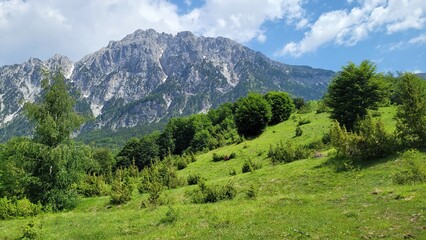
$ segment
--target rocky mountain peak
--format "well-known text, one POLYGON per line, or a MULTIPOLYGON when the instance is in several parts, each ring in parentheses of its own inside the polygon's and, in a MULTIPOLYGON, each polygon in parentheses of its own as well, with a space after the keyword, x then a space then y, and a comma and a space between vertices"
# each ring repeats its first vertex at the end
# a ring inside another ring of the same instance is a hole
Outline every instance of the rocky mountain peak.
POLYGON ((21 65, 4 66, 0 68, 0 128, 0 132, 5 138, 16 129, 15 119, 22 114, 21 107, 18 103, 21 99, 25 101, 34 101, 40 92, 41 69, 46 68, 52 71, 59 69, 72 81, 76 92, 81 92, 78 102, 79 111, 94 116, 94 120, 84 126, 82 133, 96 129, 114 129, 164 121, 171 117, 204 112, 225 102, 233 101, 251 91, 264 92, 273 90, 286 91, 295 96, 301 96, 307 99, 320 98, 334 73, 330 71, 300 66, 292 66, 273 61, 262 54, 226 38, 199 37, 190 32, 181 32, 174 35, 162 33, 151 30, 138 30, 118 41, 112 41, 105 47, 86 56, 74 63, 65 56, 56 55, 44 62, 37 59, 31 59, 21 65))

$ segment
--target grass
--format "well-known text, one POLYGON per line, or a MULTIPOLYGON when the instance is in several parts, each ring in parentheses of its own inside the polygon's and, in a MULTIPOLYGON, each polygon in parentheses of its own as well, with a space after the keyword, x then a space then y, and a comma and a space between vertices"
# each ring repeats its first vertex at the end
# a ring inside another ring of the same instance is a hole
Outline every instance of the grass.
MULTIPOLYGON (((294 137, 299 115, 283 123, 270 127, 258 138, 198 155, 198 160, 179 172, 182 177, 197 174, 207 179, 207 184, 223 184, 232 181, 239 192, 235 199, 208 204, 193 204, 185 193, 198 186, 189 186, 164 192, 162 197, 168 201, 164 206, 143 208, 140 203, 148 197, 134 192, 132 200, 126 204, 110 207, 108 197, 84 198, 74 211, 60 213, 45 213, 33 218, 0 221, 0 239, 16 239, 21 236, 23 227, 33 220, 40 239, 309 239, 400 239, 407 238, 426 239, 426 184, 404 185, 395 185, 392 181, 393 174, 398 171, 398 155, 343 171, 339 171, 335 166, 336 159, 330 150, 324 150, 324 157, 304 159, 287 164, 272 165, 267 157, 269 147, 280 142, 292 141, 298 144, 306 144, 321 137, 327 131, 330 124, 327 114, 308 113, 300 116, 312 122, 301 126, 303 133, 301 137, 294 137), (241 173, 241 167, 248 157, 258 164, 262 164, 262 168, 251 173, 241 173), (228 161, 212 162, 213 153, 230 155, 234 151, 238 157, 228 161), (256 190, 256 198, 247 198, 246 193, 251 188, 256 190), (172 208, 173 221, 164 221, 172 208), (228 172, 232 167, 237 171, 237 175, 231 177, 228 172)), ((395 110, 391 108, 382 108, 380 116, 385 123, 388 131, 394 130, 394 122, 391 117, 395 110)), ((426 152, 421 154, 426 158, 426 152)))

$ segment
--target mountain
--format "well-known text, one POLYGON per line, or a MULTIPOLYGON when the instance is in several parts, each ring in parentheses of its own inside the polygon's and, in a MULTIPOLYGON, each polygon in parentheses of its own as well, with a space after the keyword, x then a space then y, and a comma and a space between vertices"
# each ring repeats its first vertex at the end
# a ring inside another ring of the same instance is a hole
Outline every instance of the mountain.
POLYGON ((4 66, 0 68, 0 137, 6 139, 13 135, 28 134, 29 126, 22 114, 22 101, 37 101, 41 91, 42 68, 52 71, 60 69, 72 85, 73 93, 78 99, 77 110, 93 118, 80 130, 85 133, 98 129, 115 131, 121 128, 128 128, 162 122, 172 117, 204 112, 225 102, 233 101, 251 91, 264 92, 273 90, 286 91, 295 96, 302 97, 308 100, 321 98, 335 72, 327 70, 317 69, 306 66, 292 66, 274 61, 263 55, 229 39, 220 37, 216 38, 198 37, 190 32, 181 32, 175 35, 160 33, 153 30, 138 30, 119 41, 111 41, 106 47, 86 56, 74 63, 66 57, 57 55, 46 61, 33 58, 20 65, 4 66))
POLYGON ((420 77, 421 78, 426 80, 426 73, 417 73, 416 75, 420 77))

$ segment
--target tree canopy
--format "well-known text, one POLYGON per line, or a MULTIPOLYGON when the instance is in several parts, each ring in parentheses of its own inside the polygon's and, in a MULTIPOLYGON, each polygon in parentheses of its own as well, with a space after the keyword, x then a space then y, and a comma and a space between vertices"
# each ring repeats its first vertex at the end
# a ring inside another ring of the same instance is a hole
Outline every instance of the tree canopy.
POLYGON ((347 130, 352 131, 357 120, 363 119, 367 114, 367 110, 377 108, 378 103, 384 99, 385 92, 382 80, 376 72, 376 67, 371 61, 364 60, 358 67, 354 63, 350 63, 346 66, 342 66, 342 71, 335 76, 330 84, 325 97, 326 103, 331 109, 331 118, 337 120, 341 125, 345 126, 347 130))
POLYGON ((271 119, 272 115, 271 107, 268 102, 264 99, 262 95, 255 93, 250 93, 247 97, 241 98, 236 102, 235 117, 235 122, 237 126, 238 132, 242 135, 248 137, 257 135, 263 132, 268 123, 271 119))
POLYGON ((41 103, 25 103, 24 108, 29 119, 35 122, 35 128, 34 141, 53 147, 58 145, 69 138, 71 133, 79 127, 83 122, 83 118, 74 111, 74 106, 75 102, 69 93, 65 78, 59 71, 53 74, 45 73, 45 77, 42 81, 43 94, 41 103))

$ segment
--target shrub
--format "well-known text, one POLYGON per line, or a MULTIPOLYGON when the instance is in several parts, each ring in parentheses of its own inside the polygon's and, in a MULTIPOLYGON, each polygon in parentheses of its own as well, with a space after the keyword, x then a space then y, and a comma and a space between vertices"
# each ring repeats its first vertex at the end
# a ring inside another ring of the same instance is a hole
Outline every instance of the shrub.
POLYGON ((222 155, 215 153, 213 153, 212 161, 214 162, 218 162, 224 160, 226 161, 229 160, 236 158, 236 156, 237 156, 235 152, 233 152, 229 155, 222 155))
POLYGON ((110 195, 110 203, 113 204, 122 204, 127 202, 131 200, 131 194, 133 189, 131 183, 129 175, 126 174, 126 170, 122 169, 118 169, 117 171, 116 169, 115 177, 113 181, 111 190, 110 195))
POLYGON ((257 191, 254 186, 255 185, 251 185, 248 189, 246 193, 247 198, 251 199, 255 199, 257 196, 257 191))
POLYGON ((178 213, 173 208, 169 206, 169 210, 167 211, 165 216, 161 219, 159 223, 162 224, 171 224, 177 221, 178 215, 178 213))
POLYGON ((271 159, 273 164, 281 162, 287 163, 292 162, 296 160, 307 158, 312 153, 309 149, 304 146, 296 146, 291 143, 292 142, 288 142, 284 145, 282 142, 279 144, 277 144, 276 148, 272 148, 272 145, 270 148, 268 155, 271 159))
POLYGON ((30 221, 23 229, 23 234, 21 238, 19 239, 36 239, 38 238, 40 234, 38 230, 38 229, 35 228, 35 223, 34 221, 30 221))
POLYGON ((306 125, 307 124, 311 123, 311 120, 304 118, 300 118, 298 122, 298 126, 306 125))
POLYGON ((238 174, 237 173, 235 169, 234 168, 230 168, 232 169, 229 169, 229 174, 230 176, 234 176, 238 174))
POLYGON ((242 169, 242 173, 253 172, 255 170, 257 170, 261 168, 261 165, 259 164, 254 163, 249 157, 248 160, 247 158, 243 164, 242 169))
POLYGON ((195 185, 199 183, 201 179, 202 179, 200 175, 190 175, 187 177, 187 181, 188 185, 195 185))
POLYGON ((299 127, 301 126, 297 126, 296 130, 295 131, 295 136, 297 137, 302 136, 303 132, 303 130, 299 127))
POLYGON ((42 205, 40 204, 36 204, 32 203, 26 198, 24 198, 19 200, 11 201, 13 200, 6 198, 8 197, 2 197, 4 198, 0 198, 0 219, 4 220, 5 219, 10 219, 16 217, 25 217, 34 216, 42 212, 42 205))
POLYGON ((370 114, 366 118, 358 123, 356 132, 347 132, 344 126, 342 129, 336 121, 330 130, 330 136, 332 145, 335 147, 339 154, 352 160, 358 161, 367 160, 371 160, 383 157, 394 151, 395 143, 393 137, 385 132, 383 124, 380 120, 374 121, 370 114))
POLYGON ((237 190, 236 189, 232 183, 227 183, 226 185, 220 186, 221 185, 209 186, 205 185, 204 181, 203 181, 198 184, 199 188, 194 190, 194 191, 189 192, 189 194, 191 198, 193 203, 212 203, 223 200, 229 200, 233 199, 236 195, 237 194, 237 190))
POLYGON ((84 181, 79 184, 77 188, 78 193, 87 197, 102 196, 108 195, 110 191, 110 187, 105 181, 103 176, 102 175, 98 176, 94 175, 86 175, 84 181))
POLYGON ((398 163, 399 167, 399 171, 393 175, 393 182, 397 184, 409 184, 422 183, 426 182, 426 160, 419 151, 415 150, 408 150, 402 154, 398 163))

